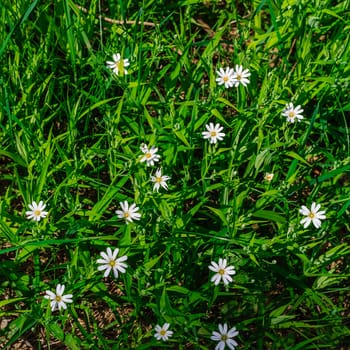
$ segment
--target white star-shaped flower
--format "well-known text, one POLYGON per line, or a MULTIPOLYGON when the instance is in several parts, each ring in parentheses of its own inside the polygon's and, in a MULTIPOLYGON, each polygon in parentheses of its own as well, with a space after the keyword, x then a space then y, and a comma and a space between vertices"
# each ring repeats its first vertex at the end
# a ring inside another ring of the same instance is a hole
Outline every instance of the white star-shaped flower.
POLYGON ((301 121, 303 118, 302 114, 303 110, 300 105, 294 107, 293 103, 288 103, 282 113, 283 116, 287 117, 287 121, 293 123, 297 120, 297 121, 301 121))
POLYGON ((234 71, 232 68, 228 67, 224 68, 226 69, 220 68, 218 72, 217 70, 218 78, 217 77, 216 80, 219 86, 220 85, 224 85, 226 89, 227 88, 232 88, 230 87, 234 86, 234 71))
POLYGON ((140 162, 142 162, 146 161, 147 166, 153 166, 156 161, 157 163, 160 159, 160 155, 157 154, 158 150, 158 148, 154 146, 153 146, 149 149, 146 145, 142 145, 140 148, 141 150, 144 154, 141 159, 140 162))
POLYGON ((70 294, 63 295, 65 289, 65 285, 58 284, 56 287, 56 293, 50 292, 52 291, 47 290, 45 295, 44 298, 51 300, 50 304, 51 306, 51 310, 54 311, 57 309, 59 310, 64 309, 68 308, 67 307, 66 303, 71 303, 73 302, 72 298, 73 296, 74 295, 70 294))
POLYGON ((106 251, 107 252, 101 252, 100 254, 102 258, 97 260, 97 263, 102 265, 98 266, 98 270, 101 271, 105 270, 104 275, 104 277, 107 277, 110 273, 112 269, 113 271, 114 277, 118 279, 119 272, 124 273, 126 272, 127 264, 123 263, 123 262, 127 260, 128 257, 126 255, 119 258, 117 258, 118 252, 119 254, 119 250, 117 247, 112 253, 112 250, 109 246, 106 251))
POLYGON ((121 59, 121 56, 118 52, 117 54, 113 54, 113 61, 107 61, 107 68, 112 69, 113 72, 117 75, 118 75, 120 71, 124 71, 123 72, 125 75, 128 74, 127 69, 126 71, 125 67, 128 67, 130 64, 128 59, 121 59))
POLYGON ((215 350, 224 350, 226 345, 229 349, 234 350, 235 350, 235 346, 237 346, 238 345, 236 341, 232 338, 238 335, 238 330, 237 332, 235 327, 232 328, 228 330, 228 327, 226 323, 222 324, 224 325, 218 324, 219 332, 215 331, 212 332, 211 340, 215 341, 219 341, 215 348, 215 350))
POLYGON ((162 327, 156 324, 154 338, 155 336, 157 340, 160 340, 167 341, 169 337, 170 337, 173 335, 173 331, 170 331, 168 330, 170 325, 169 323, 165 323, 162 327))
POLYGON ((48 212, 43 210, 46 208, 46 204, 43 203, 43 201, 41 201, 37 204, 34 200, 31 204, 28 205, 31 210, 26 212, 27 219, 32 219, 36 221, 40 221, 41 218, 45 218, 47 216, 48 212))
POLYGON ((212 144, 216 144, 217 140, 222 141, 224 136, 225 136, 225 133, 221 132, 223 129, 224 128, 217 123, 214 127, 214 123, 210 123, 206 125, 206 127, 207 131, 202 132, 203 138, 205 139, 209 139, 210 143, 212 144))
POLYGON ((265 173, 264 179, 269 182, 271 182, 273 180, 274 174, 272 173, 267 173, 269 172, 265 173))
POLYGON ((251 74, 248 69, 243 70, 243 67, 240 65, 236 65, 233 77, 233 82, 235 86, 236 87, 237 87, 241 84, 246 87, 250 82, 248 78, 251 74))
POLYGON ((120 202, 120 205, 122 210, 116 210, 116 214, 117 214, 119 218, 121 218, 125 219, 126 223, 133 222, 133 220, 140 220, 142 214, 138 213, 139 208, 135 205, 137 204, 132 204, 129 208, 129 205, 127 201, 123 201, 125 202, 120 202))
POLYGON ((209 264, 209 269, 214 272, 216 272, 216 274, 211 278, 211 282, 214 282, 215 285, 218 285, 220 283, 221 279, 225 285, 227 285, 234 280, 232 278, 230 275, 234 275, 237 273, 236 272, 233 266, 227 266, 227 260, 225 259, 219 258, 219 262, 217 263, 213 261, 212 261, 210 266, 209 264))
POLYGON ((151 180, 154 184, 153 191, 157 191, 158 192, 160 187, 162 187, 166 190, 168 190, 168 187, 166 181, 167 181, 171 178, 170 177, 166 175, 162 175, 161 170, 160 168, 156 170, 155 176, 151 176, 151 180))
POLYGON ((311 221, 316 228, 322 227, 321 226, 321 220, 322 220, 326 219, 325 212, 326 211, 319 211, 321 205, 314 202, 311 205, 311 209, 309 210, 306 206, 302 206, 300 210, 301 214, 306 216, 305 218, 300 221, 300 224, 304 225, 304 228, 306 228, 310 225, 311 221))

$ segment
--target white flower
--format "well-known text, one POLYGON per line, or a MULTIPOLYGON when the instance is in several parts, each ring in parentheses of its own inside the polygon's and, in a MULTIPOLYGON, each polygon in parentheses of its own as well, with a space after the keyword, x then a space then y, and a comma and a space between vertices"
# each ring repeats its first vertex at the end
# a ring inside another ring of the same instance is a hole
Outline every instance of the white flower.
POLYGON ((243 67, 238 65, 236 65, 233 77, 233 82, 236 88, 237 87, 241 84, 244 86, 247 86, 250 82, 248 78, 251 74, 248 69, 243 70, 243 67))
POLYGON ((227 345, 229 349, 234 350, 236 345, 238 345, 236 341, 232 339, 233 337, 237 336, 239 332, 238 331, 237 332, 235 327, 234 327, 229 330, 227 324, 225 323, 224 325, 218 324, 219 332, 213 331, 212 333, 211 340, 217 341, 220 342, 216 345, 215 350, 223 350, 225 349, 225 345, 227 345))
POLYGON ((149 166, 153 166, 155 162, 158 162, 160 158, 160 155, 157 154, 158 148, 154 146, 153 146, 149 149, 146 145, 142 145, 140 148, 141 150, 144 154, 142 157, 140 161, 142 162, 146 161, 148 167, 149 166))
POLYGON ((233 266, 225 266, 227 265, 227 261, 228 260, 219 258, 219 262, 218 264, 213 261, 212 261, 210 266, 209 267, 210 270, 216 272, 216 274, 211 278, 211 282, 214 282, 215 285, 218 285, 222 279, 224 284, 227 285, 234 280, 232 278, 230 275, 235 275, 236 273, 233 266))
POLYGON ((30 211, 26 211, 26 214, 28 219, 32 219, 36 221, 40 221, 41 218, 45 218, 47 216, 48 212, 44 211, 46 204, 43 203, 43 201, 41 201, 37 204, 34 200, 31 205, 30 203, 29 205, 30 211))
POLYGON ((267 181, 271 182, 274 176, 274 174, 272 173, 267 173, 269 172, 265 173, 264 179, 267 181))
POLYGON ((220 131, 224 128, 217 123, 214 127, 214 123, 210 123, 206 125, 206 127, 207 131, 202 132, 203 138, 205 139, 209 139, 210 143, 215 144, 218 140, 221 141, 222 141, 224 136, 226 134, 220 131))
POLYGON ((163 341, 167 341, 169 337, 170 337, 173 335, 173 331, 169 331, 168 329, 170 325, 169 323, 165 323, 161 328, 159 325, 156 325, 155 330, 156 334, 155 332, 154 337, 158 340, 162 339, 163 341))
POLYGON ((156 170, 155 176, 151 176, 151 181, 155 183, 154 184, 153 190, 158 192, 160 186, 164 188, 166 190, 168 190, 168 187, 166 181, 170 179, 170 177, 166 175, 162 175, 161 173, 161 169, 160 168, 156 170))
POLYGON ((216 80, 219 86, 220 85, 225 85, 225 88, 231 88, 234 84, 234 71, 232 68, 226 67, 226 69, 221 68, 219 69, 221 70, 217 71, 218 77, 216 80))
POLYGON ((300 105, 299 105, 295 107, 294 108, 293 103, 288 103, 282 113, 283 116, 287 117, 287 121, 293 123, 295 122, 295 120, 299 121, 304 118, 303 117, 301 114, 303 112, 303 108, 302 110, 300 105))
POLYGON ((98 266, 98 270, 101 271, 106 270, 104 273, 104 277, 107 277, 110 273, 112 269, 115 276, 113 277, 118 278, 118 271, 122 273, 126 273, 127 264, 123 263, 123 261, 126 261, 128 257, 127 256, 123 256, 117 259, 117 254, 118 256, 119 249, 117 248, 112 252, 111 248, 108 247, 106 252, 101 252, 100 255, 101 255, 103 259, 98 259, 97 262, 99 264, 103 264, 100 266, 98 266))
POLYGON ((56 293, 54 293, 48 290, 46 292, 45 298, 51 300, 50 304, 51 306, 51 310, 55 312, 56 309, 61 310, 61 308, 66 309, 67 307, 66 303, 73 303, 72 299, 73 295, 69 294, 63 295, 63 293, 65 289, 65 285, 58 284, 56 287, 56 293))
POLYGON ((127 201, 123 201, 125 202, 120 202, 120 205, 122 210, 117 210, 116 213, 117 214, 119 218, 124 218, 126 222, 126 223, 131 222, 134 220, 140 220, 142 214, 138 213, 139 208, 135 205, 137 204, 132 204, 129 208, 129 205, 127 201))
POLYGON ((128 74, 127 69, 126 71, 125 67, 128 67, 130 64, 128 59, 121 60, 121 56, 118 52, 117 54, 113 54, 113 61, 107 61, 107 68, 108 68, 112 69, 115 74, 118 75, 120 70, 124 72, 124 74, 128 74))
POLYGON ((299 222, 301 223, 299 224, 303 224, 305 229, 306 228, 310 225, 311 221, 316 228, 322 227, 321 226, 321 222, 320 220, 326 219, 325 212, 326 211, 319 211, 321 205, 314 202, 313 202, 311 206, 311 210, 309 210, 306 206, 302 206, 300 210, 299 210, 301 214, 307 216, 299 222))

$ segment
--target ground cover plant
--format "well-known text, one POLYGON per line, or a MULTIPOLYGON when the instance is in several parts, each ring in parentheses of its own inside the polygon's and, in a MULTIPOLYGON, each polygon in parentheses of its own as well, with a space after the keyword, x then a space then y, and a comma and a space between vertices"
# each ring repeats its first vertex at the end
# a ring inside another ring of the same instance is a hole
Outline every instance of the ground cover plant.
POLYGON ((2 0, 0 42, 1 79, 0 90, 0 342, 3 349, 294 349, 349 349, 350 340, 349 319, 349 267, 350 145, 349 124, 350 28, 349 1, 313 0, 203 1, 196 0, 170 1, 55 0, 51 2, 2 0))

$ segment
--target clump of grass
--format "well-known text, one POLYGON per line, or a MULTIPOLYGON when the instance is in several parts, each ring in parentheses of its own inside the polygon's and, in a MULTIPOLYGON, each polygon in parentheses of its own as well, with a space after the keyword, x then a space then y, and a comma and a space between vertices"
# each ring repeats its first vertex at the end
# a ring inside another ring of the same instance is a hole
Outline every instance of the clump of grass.
POLYGON ((349 62, 348 1, 282 1, 208 2, 198 1, 164 2, 60 1, 50 4, 22 0, 12 4, 6 1, 0 11, 2 22, 0 54, 1 65, 0 152, 0 295, 0 340, 4 348, 134 349, 175 348, 205 349, 217 347, 221 338, 236 349, 346 349, 350 337, 348 285, 349 267, 349 198, 350 145, 348 113, 349 62), (233 83, 225 87, 225 73, 233 83))

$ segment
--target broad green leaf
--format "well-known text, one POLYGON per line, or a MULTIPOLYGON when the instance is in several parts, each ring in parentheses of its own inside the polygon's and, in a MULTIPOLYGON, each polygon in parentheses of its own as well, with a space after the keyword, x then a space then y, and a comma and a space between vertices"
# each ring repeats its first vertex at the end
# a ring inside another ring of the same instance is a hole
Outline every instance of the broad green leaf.
POLYGON ((120 180, 114 185, 113 183, 109 186, 101 200, 98 201, 88 214, 89 218, 90 221, 95 220, 99 220, 100 218, 103 214, 104 210, 106 210, 109 205, 115 198, 117 194, 124 185, 128 180, 128 176, 122 176, 120 180))
POLYGON ((220 209, 212 207, 206 206, 206 208, 207 208, 217 216, 219 217, 224 225, 228 225, 227 219, 226 218, 226 214, 220 209))
POLYGON ((284 216, 273 211, 267 210, 259 210, 251 214, 255 217, 256 217, 267 220, 276 222, 281 224, 285 224, 286 222, 286 220, 284 216))

